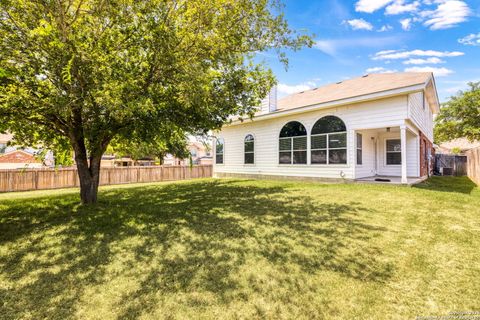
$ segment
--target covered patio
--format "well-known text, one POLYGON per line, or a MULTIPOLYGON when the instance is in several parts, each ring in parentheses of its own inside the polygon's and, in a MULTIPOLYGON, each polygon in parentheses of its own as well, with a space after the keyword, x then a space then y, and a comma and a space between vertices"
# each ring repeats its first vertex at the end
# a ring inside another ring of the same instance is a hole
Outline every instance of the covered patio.
POLYGON ((371 176, 373 177, 368 177, 356 179, 355 182, 359 183, 380 184, 406 185, 411 186, 422 182, 427 179, 425 178, 427 177, 407 177, 407 182, 402 182, 402 181, 401 177, 395 176, 371 176))
POLYGON ((367 128, 354 131, 356 146, 356 150, 355 181, 367 183, 378 183, 401 184, 411 185, 423 181, 421 177, 419 168, 420 162, 419 132, 406 123, 378 128, 367 128))

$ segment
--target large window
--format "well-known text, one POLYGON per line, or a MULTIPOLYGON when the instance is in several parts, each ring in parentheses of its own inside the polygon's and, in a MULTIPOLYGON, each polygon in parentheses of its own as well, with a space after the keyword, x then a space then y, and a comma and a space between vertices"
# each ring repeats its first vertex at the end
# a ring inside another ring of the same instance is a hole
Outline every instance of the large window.
POLYGON ((216 142, 216 148, 215 152, 216 158, 216 164, 223 164, 224 162, 224 141, 222 138, 218 138, 216 142))
POLYGON ((312 128, 311 139, 311 164, 347 164, 347 140, 346 127, 343 121, 337 117, 333 116, 327 116, 318 120, 312 128))
POLYGON ((6 153, 5 152, 6 148, 6 144, 2 143, 0 143, 0 154, 6 153))
POLYGON ((399 139, 387 139, 386 142, 386 164, 389 165, 401 165, 401 140, 399 139))
POLYGON ((307 164, 307 132, 305 127, 301 123, 296 121, 293 121, 286 124, 282 129, 280 133, 279 142, 279 164, 307 164))
POLYGON ((358 133, 356 135, 356 161, 357 165, 362 165, 362 134, 358 133))
POLYGON ((255 146, 254 145, 254 139, 253 135, 249 134, 245 137, 244 142, 244 163, 247 164, 254 164, 254 150, 255 146))

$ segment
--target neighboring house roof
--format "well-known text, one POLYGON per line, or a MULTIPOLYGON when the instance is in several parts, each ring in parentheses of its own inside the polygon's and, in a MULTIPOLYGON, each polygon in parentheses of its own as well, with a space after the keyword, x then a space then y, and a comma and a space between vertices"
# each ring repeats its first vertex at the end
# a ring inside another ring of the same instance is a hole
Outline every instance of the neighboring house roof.
POLYGON ((475 148, 480 147, 480 141, 476 141, 472 142, 465 138, 457 138, 459 139, 455 139, 445 142, 441 143, 438 147, 439 147, 441 151, 450 152, 453 150, 451 149, 458 148, 462 152, 475 148))
POLYGON ((290 95, 279 100, 277 110, 281 110, 292 109, 300 107, 329 102, 371 94, 391 90, 408 87, 416 85, 426 84, 433 75, 427 72, 425 73, 397 73, 375 74, 369 74, 364 76, 346 80, 290 95))
POLYGON ((21 150, 15 150, 10 152, 0 155, 0 163, 40 163, 42 162, 37 159, 31 154, 25 151, 21 150))

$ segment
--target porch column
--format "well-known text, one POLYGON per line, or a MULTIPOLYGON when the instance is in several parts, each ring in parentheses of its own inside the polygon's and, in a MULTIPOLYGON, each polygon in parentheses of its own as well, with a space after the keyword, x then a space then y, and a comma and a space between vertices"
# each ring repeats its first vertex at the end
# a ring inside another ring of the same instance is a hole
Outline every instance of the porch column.
POLYGON ((406 127, 407 126, 404 125, 400 126, 400 130, 401 150, 401 183, 404 184, 408 183, 407 176, 407 161, 406 150, 407 150, 406 146, 407 142, 406 135, 406 127))

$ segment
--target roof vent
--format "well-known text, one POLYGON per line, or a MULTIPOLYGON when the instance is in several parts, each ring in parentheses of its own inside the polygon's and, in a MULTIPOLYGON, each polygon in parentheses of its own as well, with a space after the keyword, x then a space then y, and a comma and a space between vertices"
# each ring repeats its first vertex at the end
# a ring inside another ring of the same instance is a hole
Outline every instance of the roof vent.
POLYGON ((303 91, 299 92, 300 94, 305 92, 303 91))
POLYGON ((317 88, 313 88, 312 91, 319 89, 317 88))
POLYGON ((366 74, 362 76, 364 78, 369 76, 369 74, 366 74))
POLYGON ((336 84, 340 84, 344 81, 338 81, 340 82, 336 82, 336 84))

